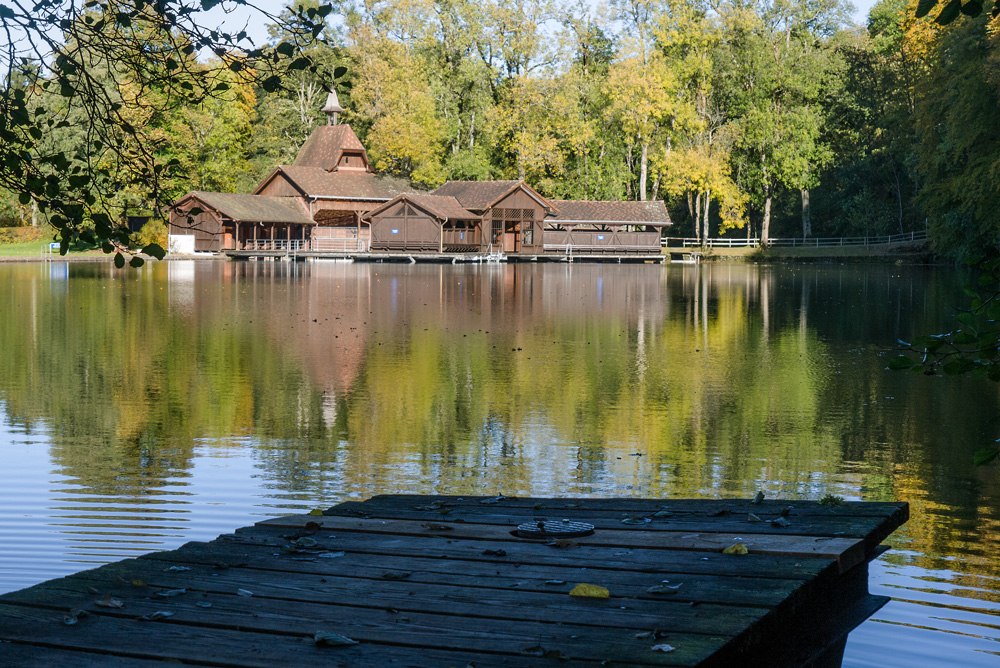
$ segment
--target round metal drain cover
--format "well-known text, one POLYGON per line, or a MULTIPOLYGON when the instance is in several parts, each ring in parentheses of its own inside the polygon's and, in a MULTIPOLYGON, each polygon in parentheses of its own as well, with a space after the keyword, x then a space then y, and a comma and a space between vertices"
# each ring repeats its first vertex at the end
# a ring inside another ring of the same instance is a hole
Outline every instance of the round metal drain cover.
POLYGON ((568 520, 554 521, 536 520, 519 524, 515 533, 520 537, 540 539, 553 538, 568 538, 586 536, 594 533, 594 525, 588 523, 568 520))

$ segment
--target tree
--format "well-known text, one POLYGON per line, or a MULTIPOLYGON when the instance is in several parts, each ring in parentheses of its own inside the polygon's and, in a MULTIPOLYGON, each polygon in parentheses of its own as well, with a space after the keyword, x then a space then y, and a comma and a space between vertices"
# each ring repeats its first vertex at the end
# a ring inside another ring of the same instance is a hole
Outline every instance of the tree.
MULTIPOLYGON (((160 160, 143 124, 183 107, 196 106, 228 89, 228 84, 216 76, 219 71, 253 72, 266 92, 279 89, 282 81, 273 68, 281 55, 294 56, 299 50, 292 41, 272 46, 254 46, 243 30, 235 33, 199 25, 201 9, 249 6, 247 0, 80 0, 39 0, 33 3, 13 0, 0 6, 0 27, 7 38, 7 46, 0 51, 0 68, 9 74, 0 93, 0 185, 17 193, 22 204, 34 203, 58 233, 64 253, 73 239, 102 243, 105 252, 114 252, 116 265, 124 266, 130 236, 114 203, 116 193, 133 188, 148 191, 153 209, 164 210, 170 202, 163 183, 179 163, 160 160), (69 128, 72 120, 86 141, 75 148, 55 146, 45 141, 54 130, 69 128), (199 52, 216 55, 215 65, 203 66, 194 58, 199 52), (63 104, 53 108, 42 100, 60 97, 63 104), (28 87, 14 84, 20 79, 28 79, 28 87)), ((323 27, 316 23, 332 10, 329 6, 296 11, 296 34, 318 34, 323 27)), ((296 69, 315 67, 301 55, 293 63, 296 69)), ((162 258, 163 249, 152 245, 142 250, 162 258)), ((135 256, 130 263, 137 266, 143 259, 135 256)), ((277 23, 279 18, 263 14, 277 23)))

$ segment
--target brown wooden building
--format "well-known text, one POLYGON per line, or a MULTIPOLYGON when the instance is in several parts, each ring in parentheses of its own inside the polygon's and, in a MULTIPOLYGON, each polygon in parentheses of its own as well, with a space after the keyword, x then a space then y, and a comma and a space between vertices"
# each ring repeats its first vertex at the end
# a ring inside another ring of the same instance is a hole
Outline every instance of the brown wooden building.
POLYGON ((420 194, 403 194, 365 215, 364 219, 370 224, 370 247, 372 251, 435 251, 440 253, 449 252, 479 252, 483 246, 482 217, 462 207, 454 197, 420 194))
MULTIPOLYGON (((171 252, 265 251, 400 252, 539 254, 567 252, 588 253, 659 253, 661 229, 672 223, 662 202, 612 202, 568 200, 548 200, 523 181, 449 181, 431 193, 415 193, 407 180, 374 174, 366 151, 349 125, 333 124, 314 129, 291 165, 278 165, 251 194, 192 192, 173 203, 167 237, 171 252)), ((324 108, 333 121, 341 110, 333 93, 324 108)))
POLYGON ((659 253, 661 232, 663 228, 672 224, 663 201, 613 201, 553 200, 553 204, 558 208, 559 212, 546 220, 544 247, 546 251, 566 251, 567 247, 573 252, 590 253, 659 253))
POLYGON ((506 253, 520 253, 533 254, 543 252, 544 217, 558 213, 552 203, 540 195, 523 181, 449 181, 434 191, 434 195, 452 197, 464 208, 480 216, 482 220, 482 249, 506 253))
POLYGON ((312 250, 363 251, 368 247, 368 227, 361 224, 361 216, 411 188, 406 180, 373 174, 364 148, 348 124, 317 127, 304 144, 293 165, 282 165, 275 168, 249 196, 217 193, 190 193, 173 204, 168 230, 170 245, 174 251, 279 250, 308 248, 312 250), (277 229, 272 244, 271 229, 262 235, 254 226, 264 222, 292 225, 290 220, 261 221, 260 218, 274 218, 274 202, 294 202, 307 218, 307 224, 295 219, 301 227, 277 229), (192 205, 193 198, 198 199, 198 207, 205 212, 199 215, 198 226, 192 225, 187 214, 192 205), (235 218, 215 205, 224 201, 231 207, 238 201, 240 214, 235 218), (226 230, 211 221, 226 221, 226 230), (218 195, 215 200, 204 195, 218 195))

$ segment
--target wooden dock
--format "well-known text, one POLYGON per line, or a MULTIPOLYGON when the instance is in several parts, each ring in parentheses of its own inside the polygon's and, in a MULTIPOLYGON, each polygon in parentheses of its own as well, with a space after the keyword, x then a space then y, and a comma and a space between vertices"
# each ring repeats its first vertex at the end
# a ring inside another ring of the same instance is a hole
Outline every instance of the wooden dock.
POLYGON ((882 541, 908 518, 908 504, 851 502, 831 505, 800 501, 585 499, 474 497, 377 496, 364 502, 345 502, 322 513, 270 519, 219 538, 108 565, 0 596, 0 666, 80 666, 153 667, 168 663, 204 666, 416 666, 423 667, 660 666, 839 667, 846 634, 888 600, 867 594, 867 570, 882 541), (516 527, 537 531, 539 519, 546 534, 558 535, 573 522, 593 524, 591 536, 529 539, 515 535, 516 527), (745 545, 747 554, 723 553, 734 545, 745 545))
MULTIPOLYGON (((318 251, 250 250, 225 250, 220 253, 233 260, 283 260, 294 261, 317 260, 332 260, 366 262, 455 264, 460 263, 487 263, 487 255, 482 253, 451 253, 394 251, 390 252, 367 251, 363 252, 318 251)), ((665 263, 667 256, 660 252, 644 253, 588 253, 584 252, 571 254, 559 253, 542 253, 536 254, 512 253, 503 255, 503 262, 510 263, 577 263, 665 263)))

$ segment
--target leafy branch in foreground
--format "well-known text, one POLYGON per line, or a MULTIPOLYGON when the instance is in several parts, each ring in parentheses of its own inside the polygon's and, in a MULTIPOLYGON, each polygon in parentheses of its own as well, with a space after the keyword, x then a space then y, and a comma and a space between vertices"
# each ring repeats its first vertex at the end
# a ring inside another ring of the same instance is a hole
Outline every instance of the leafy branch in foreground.
MULTIPOLYGON (((901 354, 889 361, 888 368, 895 370, 909 369, 917 373, 959 375, 972 372, 983 375, 995 382, 1000 382, 1000 258, 969 261, 975 267, 975 281, 964 288, 971 299, 970 306, 955 317, 958 327, 950 332, 916 337, 910 342, 899 341, 901 354)), ((1000 448, 992 447, 976 451, 975 464, 984 464, 1000 457, 1000 448)))
MULTIPOLYGON (((282 73, 290 69, 316 69, 299 45, 316 39, 332 6, 293 7, 278 17, 258 9, 248 0, 12 0, 0 5, 0 30, 8 44, 0 48, 0 72, 7 73, 0 92, 0 186, 18 194, 20 204, 35 206, 57 232, 63 254, 77 240, 102 246, 120 268, 131 253, 131 266, 140 266, 144 260, 129 249, 130 235, 123 217, 130 206, 162 213, 172 199, 166 187, 179 161, 163 149, 164 137, 155 130, 156 120, 177 110, 196 106, 210 99, 226 100, 234 86, 256 83, 267 92, 282 88, 282 73), (268 21, 283 27, 287 39, 275 45, 255 46, 244 29, 234 32, 200 26, 201 12, 217 7, 228 13, 240 7, 253 9, 268 21)), ((165 251, 151 243, 139 251, 161 259, 165 251)))
MULTIPOLYGON (((944 6, 935 18, 935 22, 941 25, 947 25, 963 14, 969 17, 975 17, 983 14, 985 2, 982 0, 948 0, 919 0, 915 15, 918 19, 926 16, 939 4, 944 6)), ((994 3, 991 14, 995 19, 1000 13, 1000 3, 994 3)))

